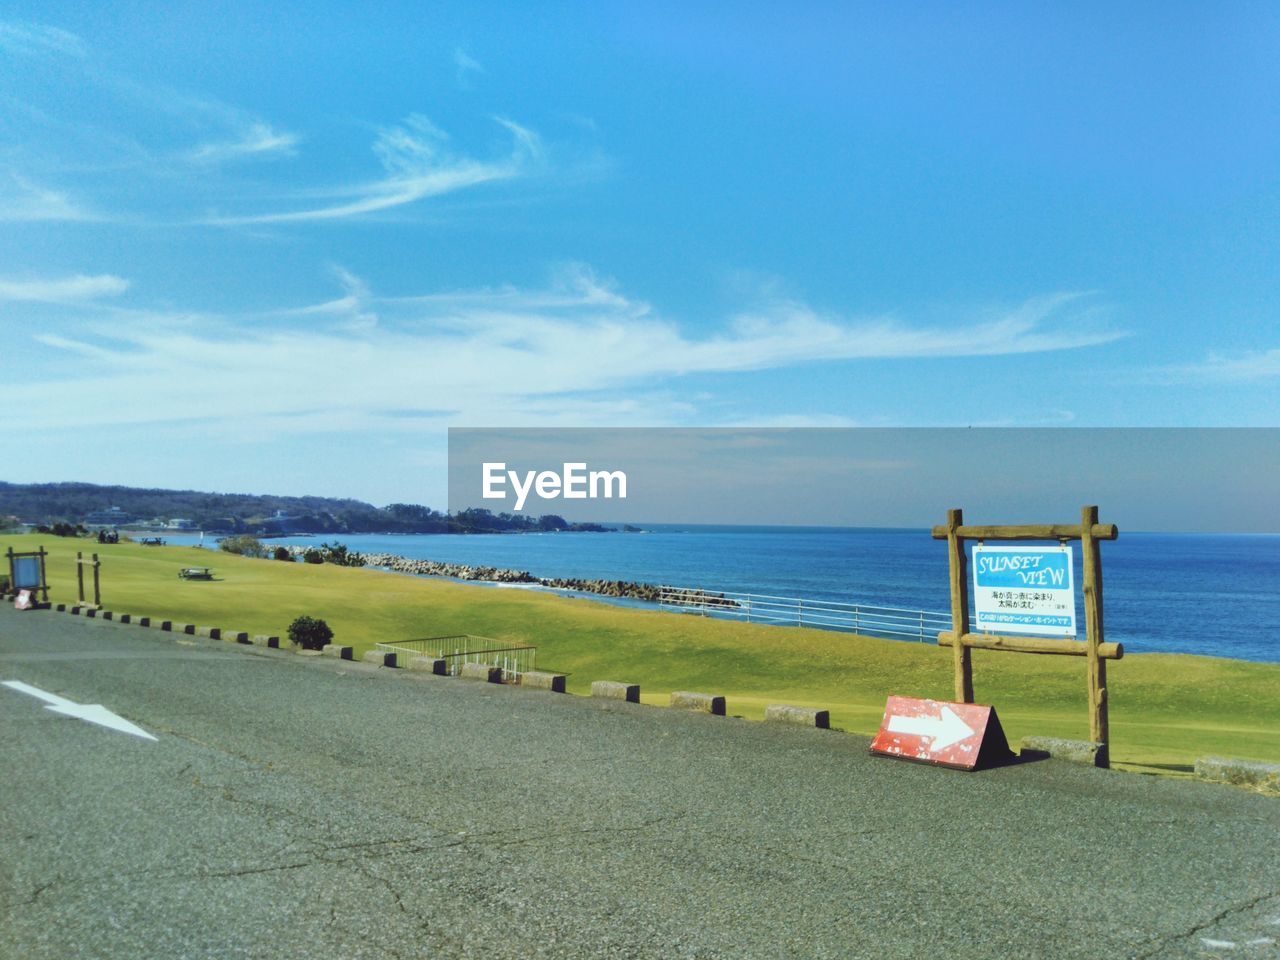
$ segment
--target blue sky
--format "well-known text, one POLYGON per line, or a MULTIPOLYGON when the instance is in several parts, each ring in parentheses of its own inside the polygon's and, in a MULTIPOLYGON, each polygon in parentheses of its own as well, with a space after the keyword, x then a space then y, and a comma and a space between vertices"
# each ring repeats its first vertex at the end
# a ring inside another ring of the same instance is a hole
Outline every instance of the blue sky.
POLYGON ((443 503, 448 426, 1280 426, 1280 235, 1280 7, 1263 4, 895 4, 711 5, 306 5, 62 4, 0 4, 0 378, 6 396, 4 480, 58 479, 443 503))

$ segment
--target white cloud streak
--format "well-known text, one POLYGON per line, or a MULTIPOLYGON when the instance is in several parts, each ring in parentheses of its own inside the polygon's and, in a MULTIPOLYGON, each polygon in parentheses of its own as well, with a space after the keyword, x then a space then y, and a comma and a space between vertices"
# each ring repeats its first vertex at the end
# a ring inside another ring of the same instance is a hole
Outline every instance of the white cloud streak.
POLYGON ((497 160, 483 161, 453 154, 447 148, 448 135, 421 115, 411 115, 401 125, 381 130, 372 148, 384 168, 385 176, 378 180, 327 191, 332 195, 349 198, 342 202, 292 211, 211 218, 208 222, 220 225, 242 225, 307 222, 347 219, 386 210, 486 183, 511 179, 527 173, 542 157, 540 141, 534 132, 504 118, 494 119, 511 134, 512 148, 508 155, 497 160))
POLYGON ((36 302, 54 304, 77 304, 103 297, 121 295, 131 286, 127 280, 111 275, 75 275, 53 279, 32 279, 26 280, 0 279, 0 301, 36 302))
POLYGON ((34 380, 25 390, 38 421, 30 426, 59 427, 92 419, 101 424, 178 422, 196 415, 212 424, 290 432, 357 430, 409 431, 433 425, 686 423, 697 411, 688 401, 652 392, 667 379, 689 374, 736 373, 839 360, 995 355, 1066 349, 1106 342, 1123 334, 1105 329, 1088 331, 1072 321, 1078 298, 1065 294, 1031 301, 1000 316, 943 328, 916 327, 895 321, 843 322, 791 302, 753 311, 710 336, 690 335, 640 301, 629 300, 583 267, 571 267, 547 290, 504 289, 415 298, 377 298, 358 277, 334 268, 346 295, 318 305, 249 318, 116 319, 95 338, 49 331, 43 342, 50 349, 111 352, 89 375, 53 387, 34 380), (201 384, 199 407, 158 402, 159 398, 186 394, 192 357, 199 357, 201 384), (110 394, 113 403, 94 405, 88 414, 76 397, 110 394))
POLYGON ((1182 365, 1172 365, 1154 368, 1147 372, 1147 378, 1152 381, 1165 384, 1216 384, 1249 383, 1276 378, 1280 378, 1280 348, 1261 351, 1253 351, 1230 356, 1211 354, 1202 362, 1182 365))
POLYGON ((292 134, 278 132, 265 122, 250 122, 244 127, 239 136, 233 139, 204 143, 187 153, 187 159, 196 164, 212 164, 236 160, 293 154, 298 138, 292 134))
POLYGON ((86 54, 85 43, 78 35, 56 27, 28 22, 0 21, 0 50, 16 55, 31 56, 63 55, 80 58, 86 54))
POLYGON ((39 186, 16 173, 10 173, 7 186, 0 182, 0 222, 81 221, 95 220, 96 216, 78 205, 65 193, 39 186))

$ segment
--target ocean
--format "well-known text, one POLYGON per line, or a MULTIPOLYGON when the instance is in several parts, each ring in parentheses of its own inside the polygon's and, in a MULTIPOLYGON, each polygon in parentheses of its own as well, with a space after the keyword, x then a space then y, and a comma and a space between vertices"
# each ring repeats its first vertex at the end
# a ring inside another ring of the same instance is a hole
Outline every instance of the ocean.
MULTIPOLYGON (((270 539, 269 544, 315 545, 327 539, 361 552, 386 552, 414 558, 524 570, 541 577, 623 580, 695 588, 947 612, 949 604, 945 542, 933 540, 927 530, 652 525, 640 533, 564 533, 493 535, 345 535, 270 539)), ((1132 653, 1170 652, 1280 663, 1280 535, 1124 533, 1117 540, 1102 543, 1106 640, 1120 642, 1132 653)), ((1076 583, 1081 584, 1079 543, 1075 543, 1076 583)), ((194 542, 190 535, 166 536, 170 543, 194 542)))

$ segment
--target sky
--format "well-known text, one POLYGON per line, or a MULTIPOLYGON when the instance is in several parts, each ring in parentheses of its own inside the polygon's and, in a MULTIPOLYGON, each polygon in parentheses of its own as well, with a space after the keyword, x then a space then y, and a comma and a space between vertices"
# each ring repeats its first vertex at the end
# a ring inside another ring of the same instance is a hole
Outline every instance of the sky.
POLYGON ((0 4, 0 390, 0 480, 92 482, 445 504, 448 427, 1137 427, 1280 426, 1280 8, 1273 4, 734 4, 536 4, 0 4))

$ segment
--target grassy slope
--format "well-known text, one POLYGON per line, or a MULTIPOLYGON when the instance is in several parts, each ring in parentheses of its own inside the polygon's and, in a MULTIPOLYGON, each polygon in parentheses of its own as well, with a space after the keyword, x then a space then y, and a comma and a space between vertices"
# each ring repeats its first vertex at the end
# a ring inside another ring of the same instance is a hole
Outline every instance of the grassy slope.
MULTIPOLYGON (((117 611, 150 614, 182 621, 283 635, 293 617, 306 614, 327 619, 340 641, 364 649, 377 641, 466 632, 538 646, 538 668, 568 673, 570 692, 585 693, 594 678, 641 683, 646 702, 663 703, 671 690, 686 689, 726 694, 731 713, 759 719, 768 703, 785 702, 830 708, 833 727, 873 734, 888 693, 950 698, 950 652, 932 645, 887 641, 822 631, 732 623, 658 611, 641 611, 525 590, 490 588, 360 570, 246 559, 188 548, 109 545, 47 537, 2 536, 0 550, 49 549, 48 574, 53 602, 76 600, 75 550, 100 554, 104 606, 117 611), (213 582, 178 581, 179 567, 211 565, 219 579, 213 582)), ((1147 653, 1110 664, 1113 758, 1123 764, 1180 771, 1207 753, 1280 762, 1280 665, 1147 653)), ((979 701, 995 704, 1012 743, 1029 734, 1086 738, 1085 674, 1081 659, 975 652, 975 686, 979 701)))

